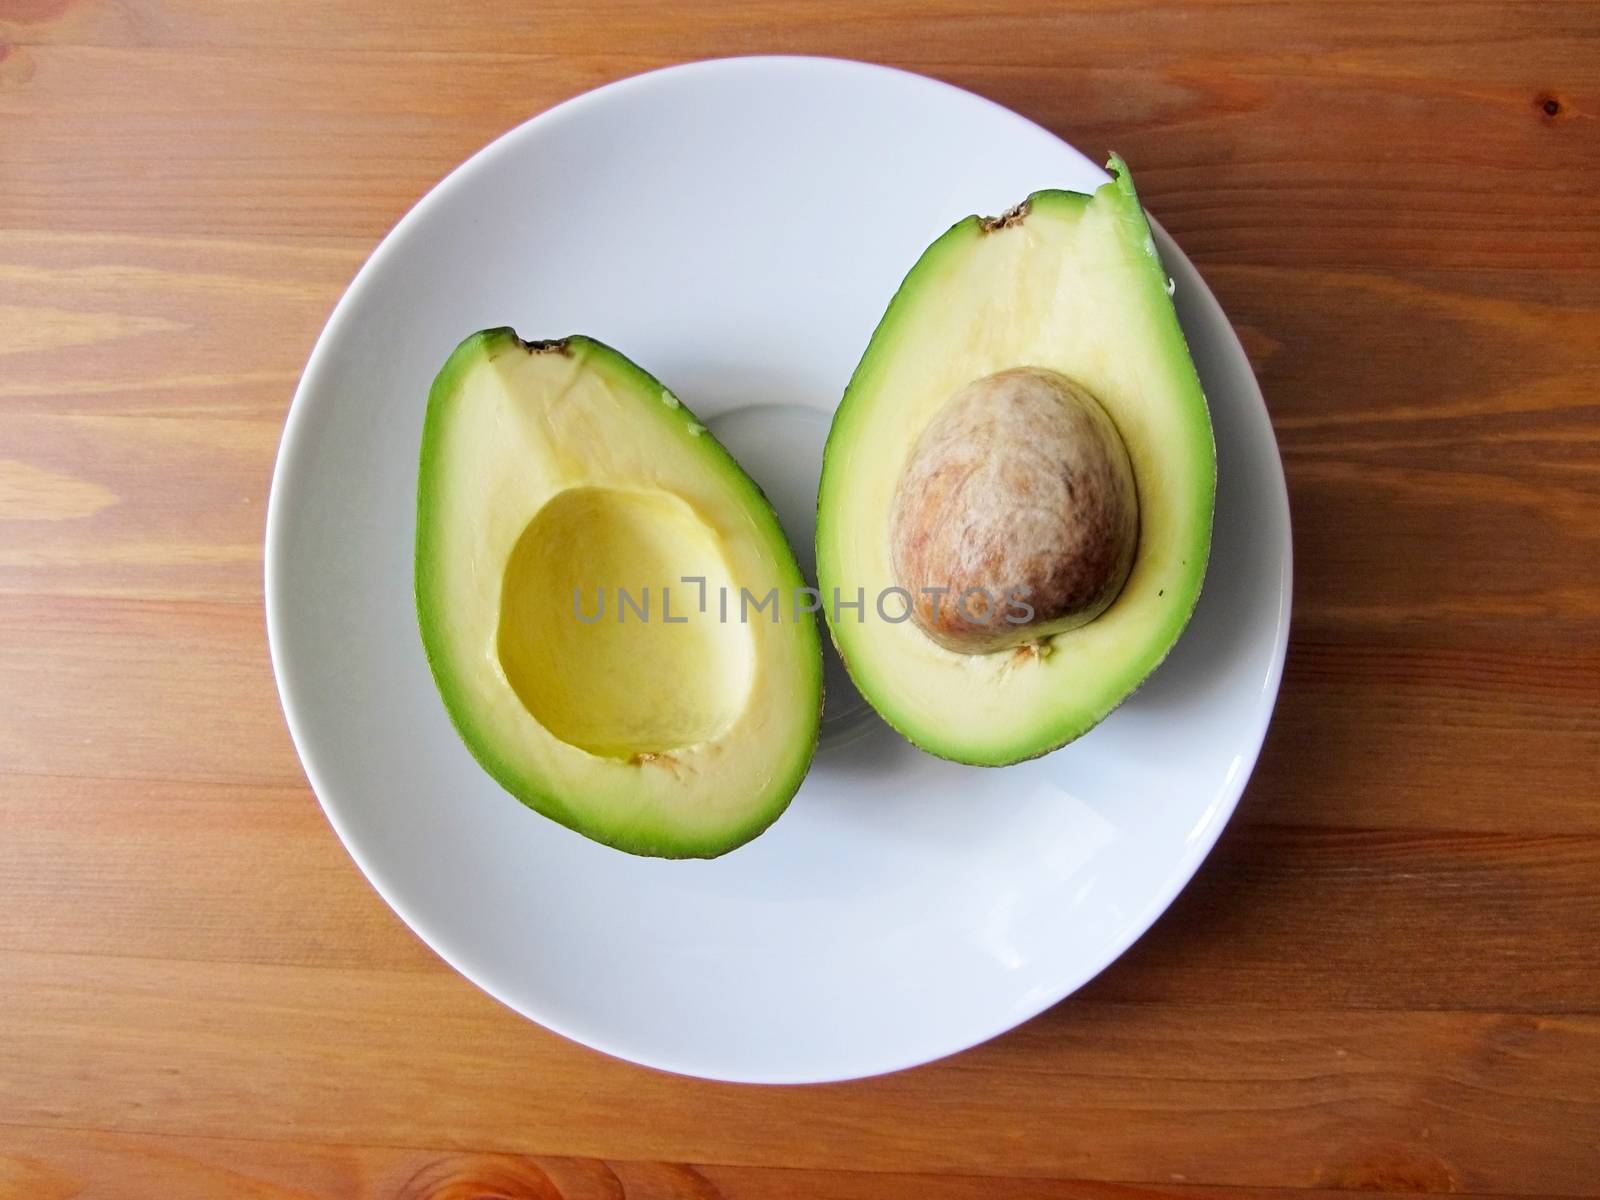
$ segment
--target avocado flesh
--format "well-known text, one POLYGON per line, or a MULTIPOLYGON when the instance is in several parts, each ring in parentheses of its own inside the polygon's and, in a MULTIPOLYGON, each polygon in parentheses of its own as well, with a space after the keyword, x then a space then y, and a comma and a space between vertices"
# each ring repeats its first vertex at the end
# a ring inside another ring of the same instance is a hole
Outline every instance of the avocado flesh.
POLYGON ((1003 765, 1046 753, 1087 732, 1138 687, 1171 650, 1197 603, 1209 552, 1216 479, 1215 451, 1208 409, 1171 300, 1154 241, 1124 163, 1112 158, 1113 180, 1090 194, 1040 191, 1003 219, 966 218, 928 248, 898 290, 859 364, 833 421, 821 476, 817 529, 818 575, 833 640, 863 696, 902 734, 933 754, 976 765, 1003 765), (985 654, 963 654, 941 647, 910 622, 892 623, 875 610, 874 597, 895 584, 888 530, 896 487, 917 436, 951 396, 983 376, 1023 366, 1058 371, 1090 391, 1116 425, 1134 472, 1140 536, 1128 579, 1111 605, 1090 623, 1043 639, 1037 646, 985 654), (861 589, 867 600, 862 614, 833 606, 835 590, 850 604, 861 589))
POLYGON ((775 587, 786 606, 803 581, 774 513, 756 485, 670 391, 616 351, 585 337, 527 344, 507 328, 469 336, 450 356, 429 394, 419 473, 415 583, 421 638, 446 710, 468 749, 490 775, 522 803, 592 839, 640 855, 711 858, 747 842, 776 820, 798 788, 815 748, 821 709, 821 667, 816 627, 810 620, 739 619, 740 588, 759 598, 775 587), (720 619, 719 588, 731 596, 727 621, 720 619))

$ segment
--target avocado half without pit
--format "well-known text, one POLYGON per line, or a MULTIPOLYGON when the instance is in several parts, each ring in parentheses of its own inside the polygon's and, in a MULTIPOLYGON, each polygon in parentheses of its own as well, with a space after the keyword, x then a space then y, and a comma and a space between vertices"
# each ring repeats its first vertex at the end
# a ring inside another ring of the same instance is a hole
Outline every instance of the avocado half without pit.
POLYGON ((1001 218, 968 217, 938 239, 912 268, 879 325, 836 413, 825 453, 818 505, 817 572, 832 638, 861 693, 891 725, 926 751, 973 765, 1003 765, 1040 755, 1081 736, 1134 691, 1167 655, 1195 609, 1209 554, 1216 480, 1215 449, 1207 404, 1174 309, 1166 275, 1125 164, 1112 157, 1112 180, 1092 194, 1042 190, 1001 218))
POLYGON ((471 335, 450 356, 431 389, 422 438, 415 561, 416 600, 425 653, 449 717, 472 755, 499 784, 529 807, 599 842, 638 854, 668 857, 715 857, 750 840, 777 819, 797 790, 816 747, 821 707, 821 660, 815 621, 738 616, 740 595, 793 597, 802 577, 772 509, 754 482, 666 387, 614 350, 586 337, 527 343, 507 328, 471 335))

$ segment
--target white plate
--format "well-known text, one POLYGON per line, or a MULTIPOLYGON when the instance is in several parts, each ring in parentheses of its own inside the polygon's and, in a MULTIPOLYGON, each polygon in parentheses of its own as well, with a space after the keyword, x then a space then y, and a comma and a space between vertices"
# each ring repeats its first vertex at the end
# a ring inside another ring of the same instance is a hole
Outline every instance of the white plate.
POLYGON ((638 860, 588 842, 521 807, 481 773, 450 728, 423 660, 412 603, 413 507, 420 425, 429 381, 459 338, 481 327, 511 324, 530 339, 588 332, 621 349, 679 393, 765 485, 807 560, 818 462, 831 411, 891 294, 926 244, 965 213, 997 213, 1039 187, 1094 188, 1103 172, 1048 132, 995 104, 926 78, 852 62, 755 57, 694 64, 626 80, 561 105, 499 139, 442 182, 388 236, 345 294, 313 352, 288 419, 273 485, 267 532, 266 597, 273 662, 290 728, 310 781, 347 849, 390 905, 441 957, 502 1002, 558 1032, 616 1056, 686 1074, 741 1081, 824 1081, 888 1071, 943 1056, 998 1034, 1061 999, 1109 964, 1164 910, 1207 853, 1234 807, 1259 750, 1279 682, 1289 615, 1290 541, 1285 485, 1266 411, 1243 352, 1211 294, 1170 240, 1160 243, 1214 416, 1220 460, 1215 543, 1206 589, 1194 621, 1164 668, 1101 727, 1060 753, 1006 770, 967 769, 921 754, 883 727, 834 668, 822 749, 790 811, 761 839, 718 861, 638 860))

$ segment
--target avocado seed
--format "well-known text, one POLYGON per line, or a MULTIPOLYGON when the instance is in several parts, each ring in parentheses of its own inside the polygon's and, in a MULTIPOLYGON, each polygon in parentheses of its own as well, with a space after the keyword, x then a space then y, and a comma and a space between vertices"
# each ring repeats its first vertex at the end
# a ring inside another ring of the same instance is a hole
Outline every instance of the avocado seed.
POLYGON ((950 650, 974 655, 1042 640, 1095 619, 1115 600, 1129 574, 1137 548, 1139 525, 1135 483, 1127 452, 1115 425, 1092 394, 1071 379, 1048 369, 1026 367, 991 373, 959 390, 935 415, 912 447, 893 499, 890 526, 892 565, 896 583, 911 595, 910 618, 929 637, 950 650))

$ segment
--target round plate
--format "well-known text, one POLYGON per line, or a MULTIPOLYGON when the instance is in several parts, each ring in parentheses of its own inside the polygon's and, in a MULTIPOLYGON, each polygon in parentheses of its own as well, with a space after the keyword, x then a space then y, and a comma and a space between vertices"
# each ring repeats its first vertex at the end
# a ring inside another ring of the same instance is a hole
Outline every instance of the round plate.
POLYGON ((831 411, 895 288, 929 242, 966 213, 997 213, 1040 187, 1091 189, 1105 178, 1096 165, 1030 121, 958 89, 904 72, 830 59, 754 58, 691 64, 615 83, 562 105, 502 137, 447 178, 395 227, 350 286, 313 352, 288 418, 272 490, 266 546, 267 614, 274 668, 291 732, 311 783, 349 852, 389 904, 442 957, 490 994, 549 1028, 611 1054, 675 1072, 736 1081, 824 1081, 884 1072, 944 1056, 1000 1033, 1061 999, 1113 961, 1166 907, 1206 855, 1236 803, 1262 742, 1279 682, 1289 615, 1290 537, 1284 481, 1267 415, 1244 354, 1209 290, 1169 240, 1160 246, 1213 412, 1220 465, 1215 541, 1205 592, 1187 634, 1146 686, 1086 738, 1041 760, 997 771, 951 765, 914 750, 875 719, 835 668, 821 750, 789 812, 761 839, 717 861, 679 862, 636 859, 589 842, 520 806, 481 772, 453 733, 427 672, 412 606, 412 549, 419 435, 429 383, 455 343, 477 328, 509 324, 531 339, 587 332, 622 350, 680 394, 767 489, 807 561, 820 449, 831 411))

